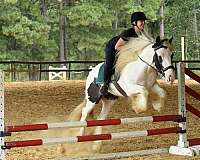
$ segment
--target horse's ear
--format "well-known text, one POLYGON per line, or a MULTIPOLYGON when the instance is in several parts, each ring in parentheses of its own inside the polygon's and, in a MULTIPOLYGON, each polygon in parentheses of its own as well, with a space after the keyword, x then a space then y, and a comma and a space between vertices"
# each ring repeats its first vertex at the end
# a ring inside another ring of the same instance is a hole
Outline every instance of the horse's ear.
POLYGON ((169 39, 169 43, 172 43, 173 37, 173 36, 169 39))
POLYGON ((156 40, 156 44, 159 44, 160 40, 160 36, 157 36, 156 40))
POLYGON ((155 47, 159 46, 160 42, 160 36, 157 36, 155 44, 151 47, 153 48, 157 48, 155 47))

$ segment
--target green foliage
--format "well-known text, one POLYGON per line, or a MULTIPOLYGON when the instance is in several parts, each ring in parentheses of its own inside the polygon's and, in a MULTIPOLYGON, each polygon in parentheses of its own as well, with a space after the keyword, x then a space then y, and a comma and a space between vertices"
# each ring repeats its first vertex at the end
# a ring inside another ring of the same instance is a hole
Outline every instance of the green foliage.
POLYGON ((16 60, 56 60, 58 56, 59 32, 59 14, 63 14, 66 18, 66 38, 68 56, 67 60, 98 60, 104 58, 104 48, 107 41, 114 36, 120 33, 124 29, 130 27, 130 16, 133 11, 144 11, 153 22, 157 19, 156 14, 159 8, 159 0, 153 0, 149 1, 145 0, 140 3, 136 0, 127 0, 125 4, 123 0, 77 0, 68 2, 61 12, 59 9, 60 3, 52 0, 46 1, 47 11, 47 15, 45 18, 41 13, 41 1, 13 0, 1 0, 0 13, 0 23, 1 27, 0 34, 0 50, 1 54, 0 59, 5 60, 5 59, 16 60), (113 28, 113 24, 117 21, 117 28, 113 28))
MULTIPOLYGON (((198 59, 200 58, 199 53, 199 44, 200 40, 198 36, 196 34, 195 36, 194 21, 194 14, 196 11, 197 15, 197 22, 199 21, 200 19, 199 13, 200 5, 199 1, 198 0, 188 1, 183 1, 177 0, 175 1, 171 0, 167 0, 165 3, 166 7, 165 8, 165 28, 166 35, 171 36, 172 34, 175 40, 176 48, 176 52, 175 56, 176 60, 181 60, 181 43, 180 45, 181 40, 181 36, 184 36, 186 40, 186 45, 185 43, 187 50, 187 59, 190 60, 194 59, 198 59)), ((199 24, 198 23, 197 24, 197 30, 199 26, 199 24)))
POLYGON ((49 44, 54 46, 54 52, 57 51, 57 48, 54 40, 49 40, 49 37, 51 26, 48 25, 44 18, 40 14, 40 7, 39 2, 32 3, 28 1, 24 0, 18 1, 5 1, 4 6, 0 6, 0 14, 1 34, 0 46, 2 47, 4 52, 2 53, 1 59, 12 59, 17 60, 15 59, 22 60, 41 60, 37 58, 44 59, 45 55, 49 50, 49 44), (1 42, 5 42, 5 38, 7 43, 7 44, 1 42), (4 56, 3 54, 10 54, 4 56), (51 43, 54 42, 54 44, 51 43))
POLYGON ((70 20, 72 26, 78 26, 76 25, 85 26, 90 26, 94 27, 96 26, 101 27, 105 27, 109 26, 110 27, 112 25, 110 20, 113 16, 109 12, 102 3, 96 2, 95 1, 88 3, 88 2, 73 6, 74 7, 67 7, 64 12, 64 15, 67 16, 68 20, 70 20))
POLYGON ((136 4, 136 2, 132 0, 127 0, 125 4, 124 1, 118 0, 112 1, 114 0, 100 0, 102 1, 96 0, 85 0, 80 3, 75 4, 72 6, 67 6, 63 12, 63 14, 67 17, 68 29, 68 33, 70 40, 68 43, 70 50, 70 59, 85 59, 88 57, 93 60, 97 60, 104 57, 104 50, 105 44, 109 39, 118 34, 125 28, 131 27, 130 22, 130 15, 135 11, 144 11, 153 22, 156 18, 157 20, 156 14, 159 8, 160 0, 152 0, 150 5, 148 1, 144 1, 143 4, 136 4), (117 20, 118 24, 117 28, 113 28, 113 24, 117 20), (151 5, 153 3, 153 8, 151 5))
MULTIPOLYGON (((123 29, 131 27, 130 20, 131 14, 136 11, 143 11, 149 19, 147 22, 147 30, 159 34, 159 22, 161 18, 159 16, 160 0, 86 0, 78 0, 68 1, 60 12, 60 2, 53 0, 46 1, 47 12, 45 17, 41 13, 41 1, 35 0, 30 1, 24 0, 0 0, 0 59, 4 60, 8 59, 13 60, 57 60, 59 51, 59 15, 61 14, 66 17, 66 32, 67 60, 102 60, 104 57, 104 48, 107 41, 114 36, 119 34, 123 29)), ((194 12, 197 12, 197 22, 200 20, 199 10, 200 4, 198 0, 188 1, 176 0, 165 0, 164 14, 165 28, 165 33, 167 38, 173 36, 176 47, 176 55, 175 57, 177 60, 181 58, 180 49, 180 36, 186 36, 188 56, 189 59, 200 58, 199 50, 200 38, 194 34, 194 12)), ((199 23, 197 23, 197 29, 200 27, 199 23)))
POLYGON ((70 50, 70 59, 84 59, 89 56, 92 59, 99 59, 99 56, 103 57, 104 45, 107 39, 110 35, 112 28, 112 20, 114 17, 110 11, 106 8, 104 4, 99 2, 100 1, 95 1, 89 2, 89 1, 84 3, 80 3, 76 5, 68 7, 67 6, 63 12, 63 14, 67 17, 67 21, 69 25, 68 28, 68 33, 71 39, 68 43, 70 50))

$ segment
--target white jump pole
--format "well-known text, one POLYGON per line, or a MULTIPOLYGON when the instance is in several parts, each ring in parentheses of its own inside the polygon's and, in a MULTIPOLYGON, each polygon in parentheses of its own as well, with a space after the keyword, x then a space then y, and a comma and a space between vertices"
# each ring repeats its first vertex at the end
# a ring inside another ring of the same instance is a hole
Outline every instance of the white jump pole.
POLYGON ((5 141, 5 136, 4 127, 5 129, 4 122, 4 72, 0 70, 0 134, 1 132, 0 137, 0 141, 1 145, 0 150, 0 160, 5 160, 5 149, 2 148, 5 144, 4 145, 5 141))
POLYGON ((184 121, 179 123, 179 127, 180 127, 183 129, 181 130, 186 132, 184 133, 180 133, 179 136, 178 146, 181 147, 189 147, 189 144, 187 140, 186 127, 186 113, 185 92, 185 64, 183 63, 179 63, 178 70, 178 76, 179 80, 178 87, 178 96, 179 102, 178 100, 179 112, 179 116, 180 114, 184 121))
MULTIPOLYGON (((185 37, 181 37, 181 49, 182 57, 182 61, 188 60, 187 59, 187 57, 185 53, 185 37)), ((189 79, 191 78, 187 75, 185 75, 185 79, 189 79)), ((188 67, 188 65, 186 62, 186 67, 188 67)))
POLYGON ((180 63, 179 61, 178 66, 178 96, 179 116, 180 114, 182 118, 182 122, 179 122, 179 127, 181 128, 182 132, 183 133, 179 133, 179 138, 177 146, 171 146, 169 150, 169 153, 173 154, 180 155, 194 156, 195 154, 194 149, 193 151, 190 147, 189 149, 189 143, 187 139, 186 126, 186 103, 185 96, 185 63, 180 63))
POLYGON ((181 37, 181 45, 182 59, 184 62, 185 58, 185 44, 184 46, 185 42, 184 44, 185 40, 184 37, 181 37))
POLYGON ((168 148, 158 148, 160 149, 155 149, 141 150, 137 151, 121 152, 112 153, 102 154, 96 154, 95 156, 95 154, 91 156, 79 158, 77 157, 72 158, 74 157, 63 157, 60 159, 58 160, 109 160, 125 158, 133 157, 138 156, 145 156, 155 154, 159 154, 168 153, 168 148))

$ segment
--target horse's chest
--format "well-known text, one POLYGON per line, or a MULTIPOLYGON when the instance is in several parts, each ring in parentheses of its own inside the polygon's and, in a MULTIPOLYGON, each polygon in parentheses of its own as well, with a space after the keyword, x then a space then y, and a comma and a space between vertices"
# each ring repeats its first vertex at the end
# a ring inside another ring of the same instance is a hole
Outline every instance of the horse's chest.
POLYGON ((149 78, 148 77, 146 82, 147 88, 151 88, 154 84, 156 80, 156 79, 149 78))
POLYGON ((148 73, 146 79, 146 86, 149 88, 151 88, 155 83, 157 75, 154 71, 149 70, 147 71, 148 73))

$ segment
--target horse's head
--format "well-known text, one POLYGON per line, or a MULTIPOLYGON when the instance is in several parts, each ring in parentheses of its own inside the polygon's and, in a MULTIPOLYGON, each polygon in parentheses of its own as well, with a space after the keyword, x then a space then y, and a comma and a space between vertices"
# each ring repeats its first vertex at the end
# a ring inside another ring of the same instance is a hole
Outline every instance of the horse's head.
POLYGON ((155 53, 153 59, 153 63, 154 63, 157 70, 160 73, 164 76, 166 81, 171 83, 172 84, 175 78, 174 69, 173 64, 172 66, 172 62, 173 52, 172 54, 173 49, 172 40, 174 38, 168 39, 170 40, 166 39, 161 40, 159 36, 156 38, 156 42, 153 44, 152 48, 153 48, 155 53))

